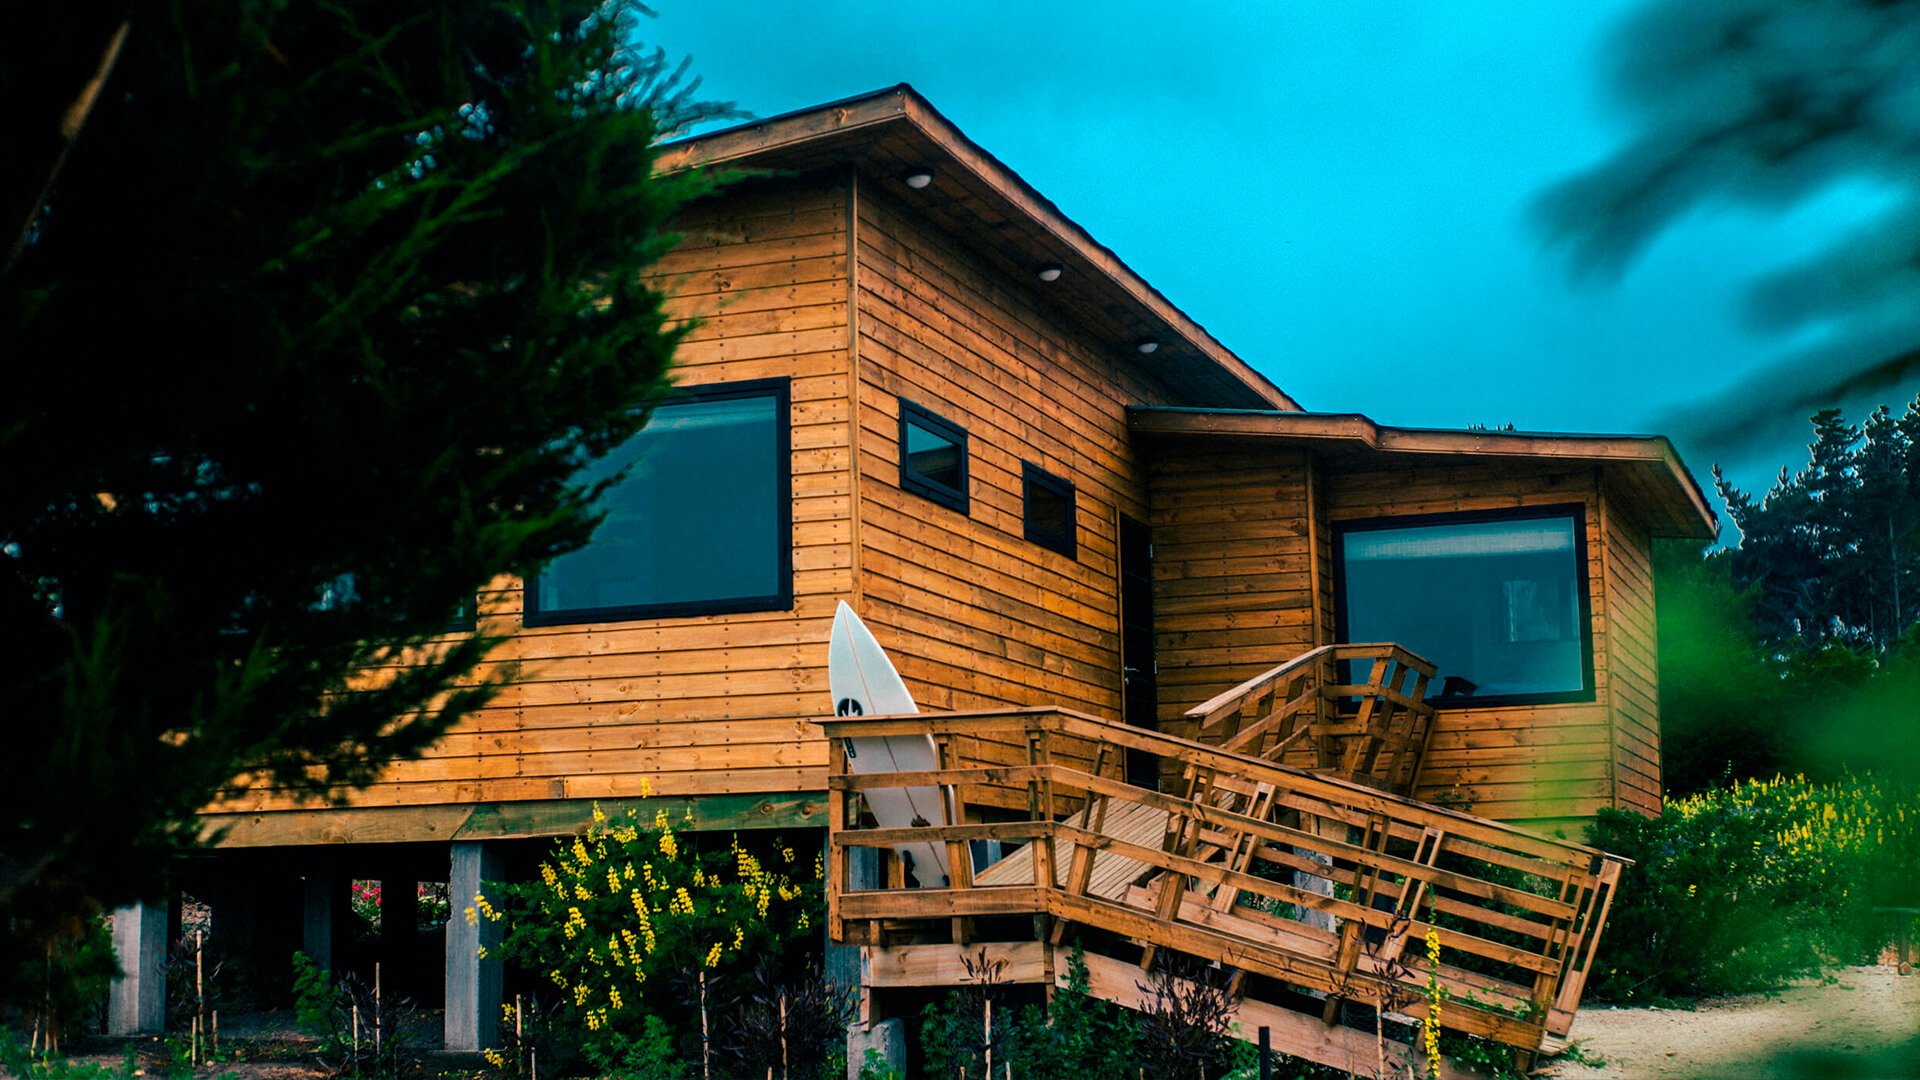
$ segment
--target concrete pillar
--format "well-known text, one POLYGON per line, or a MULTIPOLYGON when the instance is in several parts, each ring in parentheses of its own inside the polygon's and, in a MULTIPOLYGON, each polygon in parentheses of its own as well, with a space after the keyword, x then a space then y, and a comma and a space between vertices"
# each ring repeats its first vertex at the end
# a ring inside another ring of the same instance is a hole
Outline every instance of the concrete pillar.
POLYGON ((503 925, 480 916, 476 923, 469 923, 464 913, 482 891, 484 881, 499 880, 502 875, 498 843, 481 842, 455 842, 450 845, 449 891, 451 915, 446 925, 445 978, 445 1049, 455 1052, 477 1052, 494 1041, 502 1002, 502 965, 498 952, 503 925), (484 960, 478 954, 483 947, 490 953, 484 960))
MULTIPOLYGON (((858 946, 840 945, 831 940, 832 926, 823 926, 824 949, 823 958, 823 973, 828 981, 845 990, 858 990, 862 988, 863 970, 861 950, 858 946)), ((845 851, 850 863, 851 888, 856 891, 878 889, 881 883, 880 879, 878 851, 870 848, 850 848, 845 851)), ((826 865, 831 865, 830 851, 826 865)))
POLYGON ((303 881, 302 949, 318 968, 339 974, 345 962, 351 933, 347 920, 351 898, 351 880, 331 872, 308 872, 303 881))
POLYGON ((138 903, 114 910, 112 917, 113 946, 122 973, 112 981, 106 1026, 110 1035, 127 1035, 162 1032, 165 1021, 165 968, 168 910, 165 904, 138 903))
POLYGON ((418 880, 420 876, 414 863, 402 860, 385 864, 380 871, 380 927, 375 957, 382 965, 384 991, 392 996, 416 996, 418 991, 414 960, 418 918, 418 880))

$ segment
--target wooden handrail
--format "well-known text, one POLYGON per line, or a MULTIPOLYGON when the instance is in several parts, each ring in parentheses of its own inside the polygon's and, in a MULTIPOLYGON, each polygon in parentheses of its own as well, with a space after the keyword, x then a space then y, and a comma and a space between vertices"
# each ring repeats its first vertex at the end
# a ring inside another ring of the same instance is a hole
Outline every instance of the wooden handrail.
POLYGON ((1367 1004, 1415 1013, 1428 972, 1396 963, 1402 950, 1433 929, 1447 958, 1438 975, 1455 997, 1441 1013, 1444 1026, 1529 1049, 1570 1026, 1618 875, 1627 861, 1598 850, 1383 792, 1375 785, 1060 709, 1038 708, 923 716, 921 731, 933 733, 947 768, 917 773, 848 773, 840 739, 896 732, 911 719, 838 717, 817 721, 831 739, 829 881, 831 931, 837 940, 881 944, 887 923, 916 919, 950 926, 955 945, 971 941, 975 917, 1029 913, 1130 937, 1148 949, 1171 949, 1367 1004), (956 785, 961 805, 978 805, 970 789, 1013 784, 1026 790, 1026 820, 886 829, 857 829, 847 798, 856 791, 936 782, 956 785), (918 842, 947 844, 957 860, 967 841, 1027 842, 977 882, 962 873, 946 889, 851 889, 849 850, 918 842), (1156 754, 1180 771, 1171 791, 1135 787, 1110 767, 1128 749, 1156 754), (1021 747, 1025 762, 979 765, 958 750, 969 741, 978 746, 1021 747), (1137 829, 1140 821, 1164 821, 1162 840, 1147 839, 1137 829), (1135 823, 1130 836, 1104 830, 1123 815, 1135 823))
POLYGON ((1183 717, 1193 725, 1199 739, 1234 751, 1277 760, 1290 757, 1314 767, 1392 791, 1410 794, 1416 782, 1433 722, 1433 708, 1425 699, 1426 688, 1436 672, 1434 664, 1393 642, 1321 645, 1187 710, 1183 717), (1348 661, 1371 663, 1365 683, 1343 683, 1338 665, 1348 661), (1344 702, 1355 703, 1351 714, 1341 711, 1344 702))

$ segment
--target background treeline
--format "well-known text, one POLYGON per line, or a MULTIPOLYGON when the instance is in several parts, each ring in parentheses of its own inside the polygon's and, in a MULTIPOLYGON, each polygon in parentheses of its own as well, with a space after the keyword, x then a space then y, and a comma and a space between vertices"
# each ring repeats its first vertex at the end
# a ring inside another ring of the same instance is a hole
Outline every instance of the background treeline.
POLYGON ((1856 770, 1920 772, 1920 755, 1901 752, 1920 732, 1920 467, 1920 399, 1898 414, 1883 406, 1855 426, 1835 408, 1814 414, 1810 462, 1798 473, 1782 472, 1769 491, 1758 499, 1714 473, 1739 545, 1711 551, 1691 542, 1661 542, 1655 549, 1665 776, 1669 793, 1684 794, 1736 779, 1800 773, 1825 780, 1856 770))

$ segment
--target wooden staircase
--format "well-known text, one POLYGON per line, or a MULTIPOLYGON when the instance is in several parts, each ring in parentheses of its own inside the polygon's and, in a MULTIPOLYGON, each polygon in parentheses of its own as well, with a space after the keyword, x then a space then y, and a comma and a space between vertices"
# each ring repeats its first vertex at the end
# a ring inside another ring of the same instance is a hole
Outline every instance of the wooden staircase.
POLYGON ((1085 945, 1094 994, 1135 1007, 1157 958, 1175 954, 1214 969, 1229 982, 1246 1035, 1268 1026, 1281 1052, 1340 1067, 1375 1064, 1374 1028, 1345 1027, 1356 1016, 1424 1018, 1430 979, 1443 987, 1442 1027, 1506 1044, 1525 1057, 1570 1026, 1623 860, 1604 852, 1410 799, 1432 714, 1421 698, 1432 667, 1393 646, 1334 646, 1307 654, 1198 707, 1187 716, 1209 744, 1054 708, 823 720, 831 741, 829 915, 834 940, 864 946, 866 993, 965 982, 967 958, 981 953, 1004 964, 1002 979, 1064 984, 1068 939, 1085 945), (859 793, 876 787, 949 785, 958 825, 897 829, 860 828, 859 793), (931 733, 943 768, 926 773, 850 773, 845 764, 842 737, 931 733), (886 867, 891 845, 909 840, 945 843, 953 873, 947 889, 908 888, 886 867), (1130 750, 1158 756, 1163 791, 1127 784, 1123 765, 1130 750), (998 840, 1008 854, 974 874, 971 843, 998 840), (1373 665, 1365 681, 1343 681, 1341 665, 1373 665), (880 868, 854 880, 855 849, 871 849, 862 866, 880 868), (1442 959, 1429 963, 1424 939, 1437 932, 1442 959), (1309 757, 1319 772, 1292 764, 1309 757))

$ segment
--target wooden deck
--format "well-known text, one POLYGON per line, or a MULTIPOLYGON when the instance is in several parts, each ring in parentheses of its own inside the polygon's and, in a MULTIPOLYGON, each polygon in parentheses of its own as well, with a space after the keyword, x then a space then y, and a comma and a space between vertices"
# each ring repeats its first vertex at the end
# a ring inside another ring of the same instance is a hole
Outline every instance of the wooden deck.
POLYGON ((1436 807, 1359 782, 1058 709, 821 720, 835 753, 829 792, 829 919, 835 940, 866 946, 869 987, 948 985, 966 980, 960 960, 983 950, 1010 960, 1008 979, 1050 983, 1063 977, 1061 948, 1069 939, 1085 943, 1118 1001, 1134 972, 1143 980, 1161 955, 1180 954, 1229 972, 1241 1012, 1266 1017, 1286 1012, 1281 1051, 1342 1067, 1351 1064, 1351 1039, 1339 1028, 1343 1002, 1394 1014, 1422 1017, 1428 978, 1436 976, 1450 997, 1439 1018, 1449 1030, 1503 1042, 1525 1055, 1569 1028, 1623 860, 1600 851, 1436 807), (911 841, 945 843, 956 867, 973 840, 998 840, 1013 850, 997 864, 938 889, 852 889, 848 851, 911 841), (930 783, 950 786, 963 824, 899 829, 859 828, 858 799, 863 790, 930 783), (839 751, 842 737, 930 733, 941 748, 942 769, 916 773, 851 775, 839 751), (1163 791, 1129 785, 1115 767, 1129 750, 1157 755, 1179 781, 1163 791), (1001 809, 1009 791, 1025 792, 1025 820, 981 822, 973 795, 990 791, 1001 809), (1023 746, 1022 763, 971 759, 964 746, 1023 746), (1424 938, 1436 932, 1443 954, 1436 968, 1425 959, 1424 938))

